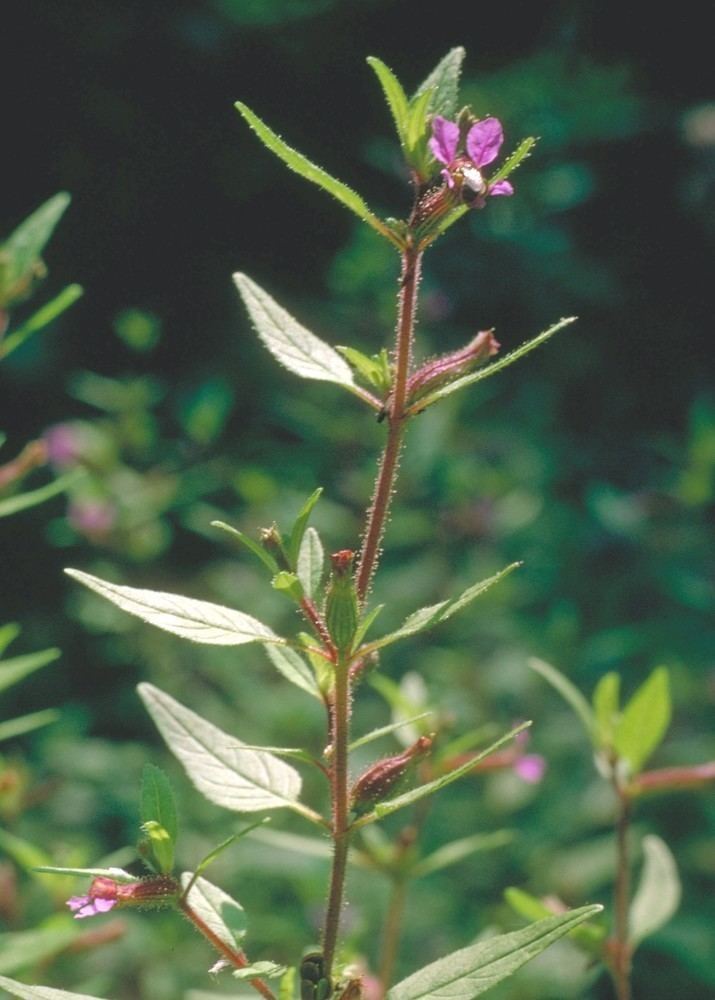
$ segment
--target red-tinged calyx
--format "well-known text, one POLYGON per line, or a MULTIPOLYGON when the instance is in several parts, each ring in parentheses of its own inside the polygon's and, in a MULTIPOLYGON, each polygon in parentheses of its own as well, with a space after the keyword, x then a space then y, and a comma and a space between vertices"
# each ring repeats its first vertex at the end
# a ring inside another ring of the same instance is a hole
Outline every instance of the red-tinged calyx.
POLYGON ((107 912, 111 909, 130 907, 159 908, 175 905, 182 891, 178 880, 166 875, 141 879, 127 884, 119 883, 109 877, 101 876, 93 880, 86 895, 81 897, 74 897, 67 901, 67 905, 78 919, 107 912))
POLYGON ((501 346, 494 336, 493 330, 479 332, 466 346, 458 350, 427 361, 409 377, 407 384, 407 405, 412 406, 431 392, 470 372, 497 354, 501 346))
POLYGON ((358 815, 364 814, 395 791, 417 761, 424 757, 431 751, 433 740, 432 736, 423 736, 401 753, 375 762, 357 779, 350 793, 351 808, 358 815))

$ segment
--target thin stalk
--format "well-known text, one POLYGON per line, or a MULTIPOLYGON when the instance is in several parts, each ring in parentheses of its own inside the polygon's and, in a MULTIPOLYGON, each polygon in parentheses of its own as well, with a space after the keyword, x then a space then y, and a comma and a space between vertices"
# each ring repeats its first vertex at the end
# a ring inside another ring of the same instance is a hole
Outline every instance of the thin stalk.
POLYGON ((364 603, 376 568, 395 484, 406 420, 405 407, 407 383, 411 360, 422 253, 410 245, 402 253, 402 268, 398 301, 398 317, 394 360, 395 374, 391 404, 388 414, 388 434, 380 464, 371 505, 367 514, 367 520, 356 578, 356 588, 359 601, 364 603))
POLYGON ((612 966, 612 975, 618 1000, 631 1000, 631 954, 628 921, 630 898, 630 873, 628 843, 628 838, 631 816, 631 802, 616 781, 615 788, 618 801, 618 812, 616 828, 616 845, 617 855, 614 891, 614 926, 611 944, 612 966))
POLYGON ((393 977, 398 951, 408 886, 407 880, 399 877, 393 880, 391 894, 383 932, 383 942, 379 970, 379 976, 383 997, 386 995, 393 977))
POLYGON ((350 836, 348 828, 348 753, 350 721, 350 682, 347 662, 341 656, 336 664, 334 700, 332 718, 333 763, 332 768, 332 832, 334 844, 330 884, 323 939, 323 954, 326 971, 326 977, 330 980, 341 916, 350 836))
MULTIPOLYGON (((228 962, 237 969, 246 968, 250 963, 242 950, 232 948, 223 941, 203 920, 189 905, 183 897, 178 902, 179 907, 190 921, 196 928, 222 956, 228 962)), ((267 1000, 276 1000, 275 994, 262 980, 256 978, 249 980, 249 984, 267 1000)))

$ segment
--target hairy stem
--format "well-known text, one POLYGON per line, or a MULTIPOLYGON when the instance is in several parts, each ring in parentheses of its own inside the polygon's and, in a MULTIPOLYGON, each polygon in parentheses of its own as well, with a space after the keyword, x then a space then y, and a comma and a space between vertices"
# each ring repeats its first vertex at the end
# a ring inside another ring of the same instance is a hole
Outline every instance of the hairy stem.
POLYGON ((335 693, 332 717, 332 734, 333 760, 331 776, 332 780, 332 832, 334 844, 330 885, 323 937, 323 953, 327 978, 330 979, 341 917, 349 844, 348 817, 348 755, 350 712, 350 683, 348 665, 341 656, 335 670, 335 693))
POLYGON ((383 932, 382 952, 380 960, 379 976, 383 997, 387 994, 393 975, 398 951, 407 892, 407 883, 402 877, 393 881, 390 899, 383 932))
MULTIPOLYGON (((223 941, 203 920, 189 905, 183 897, 179 901, 179 906, 189 920, 196 928, 220 954, 224 959, 237 969, 246 968, 250 963, 243 951, 237 948, 232 948, 223 941)), ((267 1000, 276 1000, 275 995, 272 991, 262 980, 256 978, 249 980, 250 985, 267 1000)))
POLYGON ((392 396, 388 414, 388 434, 380 464, 371 505, 367 514, 367 520, 356 578, 356 586, 359 602, 365 601, 378 561, 396 478, 406 419, 405 411, 406 391, 411 359, 422 254, 411 245, 403 251, 398 308, 398 317, 394 358, 395 372, 392 396))
POLYGON ((618 800, 618 813, 616 829, 617 851, 616 876, 614 890, 614 925, 611 946, 613 980, 618 1000, 631 1000, 631 952, 629 940, 628 915, 630 899, 630 877, 628 843, 628 835, 631 817, 631 802, 616 782, 615 789, 618 800))

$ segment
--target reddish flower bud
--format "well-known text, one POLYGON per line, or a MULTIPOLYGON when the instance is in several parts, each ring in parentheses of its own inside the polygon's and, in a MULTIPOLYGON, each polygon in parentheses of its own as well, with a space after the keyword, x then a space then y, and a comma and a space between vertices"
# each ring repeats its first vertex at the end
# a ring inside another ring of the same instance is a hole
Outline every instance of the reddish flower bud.
POLYGON ((493 330, 479 332, 464 348, 428 361, 407 380, 407 395, 408 405, 415 402, 437 388, 450 382, 472 370, 496 354, 501 346, 494 336, 493 330))
POLYGON ((68 908, 73 911, 75 918, 79 919, 106 912, 115 907, 136 907, 157 908, 172 905, 178 898, 182 889, 176 880, 168 876, 160 876, 141 879, 131 883, 123 884, 104 876, 93 879, 87 894, 81 897, 73 897, 67 901, 68 908))
POLYGON ((358 814, 365 813, 396 789, 415 762, 429 753, 434 739, 429 736, 422 736, 411 746, 401 753, 378 761, 369 767, 356 781, 351 791, 351 808, 358 814))

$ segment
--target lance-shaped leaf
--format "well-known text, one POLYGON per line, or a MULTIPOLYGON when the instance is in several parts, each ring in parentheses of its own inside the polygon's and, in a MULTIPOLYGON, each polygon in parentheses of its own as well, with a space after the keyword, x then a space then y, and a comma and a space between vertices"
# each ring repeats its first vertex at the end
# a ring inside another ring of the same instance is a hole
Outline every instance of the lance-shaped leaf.
POLYGON ((525 161, 530 155, 537 141, 535 137, 526 137, 494 173, 489 179, 490 186, 500 181, 505 179, 525 161))
POLYGON ((299 653, 286 646, 266 645, 265 649, 269 658, 278 671, 289 681, 322 702, 322 697, 313 673, 299 653))
POLYGON ((681 885, 675 861, 667 845, 656 835, 646 835, 643 840, 644 862, 639 884, 629 909, 629 931, 630 943, 634 949, 643 939, 657 931, 669 921, 679 907, 681 896, 681 885))
POLYGON ((351 369, 339 353, 304 327, 258 285, 244 274, 237 272, 233 277, 259 338, 278 361, 291 372, 303 378, 332 382, 342 386, 363 399, 372 400, 370 396, 355 383, 351 369))
POLYGON ((242 906, 228 894, 203 877, 194 878, 193 873, 183 872, 180 881, 185 891, 190 885, 186 900, 188 905, 220 940, 234 951, 246 933, 247 923, 245 912, 242 906))
POLYGON ((405 148, 409 111, 408 100, 404 90, 398 79, 389 67, 378 58, 370 56, 366 61, 375 73, 382 87, 384 95, 393 118, 401 145, 405 148))
POLYGON ((19 998, 19 1000, 102 1000, 96 997, 43 986, 34 986, 17 982, 4 976, 0 976, 0 987, 4 988, 11 997, 19 998))
POLYGON ((433 1000, 437 997, 452 1000, 472 1000, 515 972, 580 923, 601 912, 602 906, 592 905, 579 908, 562 915, 547 918, 518 931, 498 936, 460 950, 423 968, 388 990, 387 1000, 433 1000))
POLYGON ((310 599, 317 596, 319 592, 324 570, 324 549, 317 531, 312 527, 308 527, 301 541, 297 561, 297 575, 305 593, 310 599))
POLYGON ((72 305, 83 293, 82 287, 76 284, 68 286, 48 303, 42 307, 20 326, 7 335, 0 344, 0 359, 5 358, 34 334, 52 322, 72 305))
POLYGON ((356 829, 381 819, 421 799, 433 794, 471 772, 479 762, 496 751, 505 743, 530 726, 531 722, 527 721, 516 727, 461 765, 436 779, 390 799, 378 803, 372 811, 360 817, 352 824, 352 828, 356 829))
POLYGON ((532 656, 526 661, 529 667, 544 678, 564 699, 571 707, 583 723, 587 733, 591 737, 594 731, 595 723, 593 711, 587 700, 571 681, 562 673, 550 664, 532 656))
POLYGON ((63 492, 75 484, 78 480, 86 475, 83 469, 74 470, 39 488, 12 496, 0 501, 0 517, 10 516, 21 511, 38 505, 63 492))
POLYGON ((36 670, 56 660, 61 654, 59 649, 51 648, 38 652, 19 656, 0 662, 0 692, 17 683, 36 670))
POLYGON ((617 752, 628 764, 632 775, 638 772, 662 740, 669 725, 671 716, 671 704, 669 690, 668 670, 661 667, 656 669, 638 689, 624 708, 614 733, 614 745, 617 752))
POLYGON ((311 513, 323 492, 323 488, 319 487, 311 495, 300 510, 292 527, 288 543, 288 553, 291 566, 296 568, 301 545, 311 513))
POLYGON ((67 569, 67 574, 113 603, 121 609, 159 628, 194 642, 204 644, 233 646, 253 642, 282 644, 286 642, 268 627, 245 613, 208 602, 167 593, 117 585, 77 570, 67 569))
POLYGON ((419 860, 410 871, 410 878, 421 878, 455 864, 477 852, 492 850, 499 848, 513 842, 515 835, 513 831, 507 830, 501 830, 488 833, 480 833, 445 844, 426 857, 419 860))
POLYGON ((169 779, 161 769, 152 764, 146 763, 143 768, 140 797, 141 807, 141 819, 143 823, 153 821, 157 822, 164 828, 174 843, 178 835, 178 824, 175 800, 169 779))
POLYGON ((461 389, 476 383, 497 373, 520 359, 544 343, 561 330, 575 321, 577 317, 567 317, 560 320, 531 340, 526 342, 514 350, 488 365, 443 386, 418 401, 411 409, 416 412, 420 412, 440 399, 444 398, 461 389))
POLYGON ((522 564, 514 563, 493 576, 470 587, 458 596, 421 609, 409 616, 398 630, 367 644, 362 651, 366 654, 432 627, 448 619, 466 607, 487 590, 522 564))
POLYGON ((0 248, 8 259, 7 285, 11 285, 22 279, 37 261, 60 219, 72 200, 67 192, 60 192, 44 203, 19 225, 15 231, 7 238, 0 248))
POLYGON ((34 871, 45 874, 68 875, 74 875, 89 878, 105 877, 111 879, 116 882, 129 884, 137 882, 137 876, 133 875, 118 867, 109 867, 83 868, 48 866, 37 866, 34 871))
POLYGON ((463 47, 455 47, 447 53, 418 88, 412 100, 426 92, 432 92, 428 107, 429 113, 433 115, 440 115, 451 119, 457 110, 458 102, 459 81, 462 65, 466 52, 463 47))
POLYGON ((249 749, 239 740, 221 730, 154 686, 144 683, 138 686, 138 692, 169 748, 181 763, 194 786, 210 801, 233 811, 249 812, 282 807, 299 808, 297 801, 301 787, 301 777, 294 768, 268 752, 249 749))
POLYGON ((53 709, 46 709, 7 720, 0 723, 0 742, 20 736, 49 724, 60 718, 60 713, 53 709))
POLYGON ((362 220, 400 248, 400 244, 391 230, 376 216, 372 213, 363 198, 347 185, 332 176, 286 143, 249 108, 240 101, 234 105, 262 142, 292 170, 325 190, 358 216, 362 220))

